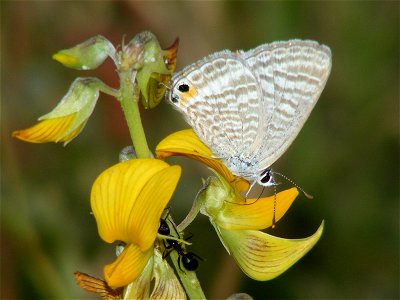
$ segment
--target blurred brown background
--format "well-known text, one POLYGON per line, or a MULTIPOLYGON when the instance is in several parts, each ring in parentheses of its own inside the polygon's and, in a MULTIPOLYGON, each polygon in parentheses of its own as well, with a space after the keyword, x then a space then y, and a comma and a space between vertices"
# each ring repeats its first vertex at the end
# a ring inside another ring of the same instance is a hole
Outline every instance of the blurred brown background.
MULTIPOLYGON (((118 87, 116 74, 110 61, 95 71, 83 72, 67 69, 51 59, 51 55, 61 49, 70 47, 97 34, 102 34, 116 45, 120 45, 123 37, 127 41, 142 30, 151 30, 165 49, 179 36, 178 69, 210 53, 223 49, 249 49, 263 43, 293 38, 314 39, 331 46, 333 54, 333 71, 320 100, 294 144, 273 168, 288 176, 314 196, 314 201, 300 195, 287 215, 271 233, 282 237, 299 238, 312 234, 324 218, 326 222, 326 229, 321 240, 311 252, 287 272, 273 281, 257 282, 249 279, 239 270, 223 248, 206 218, 200 215, 188 230, 194 234, 192 250, 207 260, 201 264, 198 274, 208 298, 225 298, 234 292, 247 292, 257 299, 396 299, 399 295, 399 2, 368 2, 129 2, 125 1, 51 2, 2 2, 1 7, 1 189, 1 298, 54 298, 94 298, 75 285, 72 273, 78 270, 101 277, 103 265, 113 260, 114 247, 101 241, 90 212, 89 199, 91 184, 99 173, 116 162, 121 148, 129 144, 129 136, 117 103, 102 95, 94 113, 81 135, 66 147, 54 144, 34 145, 11 139, 11 131, 31 126, 38 117, 50 111, 66 92, 71 82, 78 76, 98 76, 112 86, 118 87)), ((183 164, 183 176, 171 205, 173 214, 178 221, 185 216, 201 184, 201 178, 210 174, 204 166, 183 158, 176 158, 168 162, 183 164)), ((142 114, 151 149, 167 134, 187 127, 180 115, 167 104, 163 102, 157 109, 142 114)), ((281 188, 291 186, 285 182, 281 188)))

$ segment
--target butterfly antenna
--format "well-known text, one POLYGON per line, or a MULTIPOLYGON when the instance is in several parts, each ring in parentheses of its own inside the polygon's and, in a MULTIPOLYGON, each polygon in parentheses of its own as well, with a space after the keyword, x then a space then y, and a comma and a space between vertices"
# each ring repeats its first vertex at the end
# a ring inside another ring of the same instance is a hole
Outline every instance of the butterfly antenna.
POLYGON ((306 192, 292 180, 286 176, 280 173, 274 171, 273 174, 279 175, 281 177, 285 179, 289 182, 291 183, 297 188, 304 194, 306 198, 311 199, 315 198, 310 194, 309 194, 306 192))

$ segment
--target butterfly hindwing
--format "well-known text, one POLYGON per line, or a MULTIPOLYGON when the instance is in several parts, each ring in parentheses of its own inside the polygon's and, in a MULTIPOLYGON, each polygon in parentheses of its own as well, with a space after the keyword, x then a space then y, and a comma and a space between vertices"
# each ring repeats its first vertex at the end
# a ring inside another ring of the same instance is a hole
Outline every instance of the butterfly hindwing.
POLYGON ((256 76, 263 94, 263 119, 267 121, 264 124, 263 146, 259 150, 260 164, 262 169, 271 165, 284 153, 296 137, 304 124, 316 103, 325 85, 331 69, 331 52, 328 48, 313 41, 292 40, 287 42, 277 42, 260 46, 247 52, 243 55, 249 67, 256 76))

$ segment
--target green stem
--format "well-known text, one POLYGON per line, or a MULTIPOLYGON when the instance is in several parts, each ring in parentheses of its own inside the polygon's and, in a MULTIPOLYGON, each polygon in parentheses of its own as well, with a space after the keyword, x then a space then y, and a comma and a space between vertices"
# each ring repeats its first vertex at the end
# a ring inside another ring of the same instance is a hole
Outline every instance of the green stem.
POLYGON ((98 87, 101 92, 116 98, 118 98, 120 97, 120 93, 119 90, 112 88, 100 80, 98 80, 98 87))
MULTIPOLYGON (((206 298, 202 289, 199 281, 194 271, 186 271, 188 270, 183 271, 184 268, 180 262, 180 258, 177 251, 171 251, 170 256, 173 263, 178 276, 190 300, 191 299, 206 299, 206 298)), ((182 240, 182 233, 180 230, 179 232, 175 229, 171 231, 170 235, 174 237, 182 240)), ((168 215, 168 221, 176 228, 176 226, 171 216, 172 215, 168 215)))
POLYGON ((172 251, 170 255, 176 271, 187 294, 190 300, 191 299, 206 299, 205 295, 204 294, 199 281, 194 271, 185 271, 181 270, 182 266, 179 266, 179 255, 177 251, 172 251))
POLYGON ((139 105, 138 106, 140 92, 138 87, 134 84, 134 80, 136 73, 132 74, 130 70, 126 71, 122 71, 119 73, 121 86, 120 90, 120 94, 118 98, 120 102, 125 115, 133 145, 135 151, 138 158, 147 158, 151 157, 140 116, 139 105))

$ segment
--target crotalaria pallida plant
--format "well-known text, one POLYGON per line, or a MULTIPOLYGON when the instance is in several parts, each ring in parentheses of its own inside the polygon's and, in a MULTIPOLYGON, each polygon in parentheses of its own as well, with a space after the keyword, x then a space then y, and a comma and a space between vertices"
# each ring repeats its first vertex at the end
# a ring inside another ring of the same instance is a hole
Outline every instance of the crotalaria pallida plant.
MULTIPOLYGON (((194 299, 206 299, 195 273, 200 258, 187 250, 188 241, 183 239, 185 229, 195 219, 199 212, 208 217, 222 244, 247 276, 260 281, 273 279, 287 270, 314 246, 322 234, 323 223, 312 236, 301 239, 287 239, 276 237, 261 231, 276 224, 284 215, 298 195, 296 187, 266 197, 247 199, 244 195, 251 185, 246 179, 233 175, 229 170, 196 135, 191 129, 173 133, 160 142, 153 153, 148 147, 139 112, 139 102, 147 109, 154 109, 164 97, 168 83, 175 69, 178 41, 163 51, 155 36, 149 32, 142 32, 134 37, 127 45, 123 44, 119 51, 104 37, 96 36, 72 48, 60 51, 52 57, 67 67, 79 70, 94 70, 109 57, 113 60, 120 80, 120 87, 116 90, 97 78, 77 78, 71 85, 69 90, 52 111, 39 118, 39 122, 31 127, 13 132, 13 137, 32 143, 62 142, 65 146, 82 131, 95 108, 100 93, 111 95, 120 103, 130 132, 133 150, 123 152, 118 163, 105 169, 93 183, 90 200, 92 211, 96 221, 100 238, 107 243, 115 243, 116 257, 113 262, 105 262, 102 279, 77 271, 74 276, 78 284, 85 290, 99 294, 103 299, 184 299, 188 297, 194 299), (194 199, 192 208, 181 224, 175 225, 168 207, 181 175, 181 166, 172 166, 165 162, 166 157, 175 155, 186 156, 201 162, 210 168, 214 175, 205 180, 203 187, 194 199), (167 262, 170 255, 174 268, 167 262)), ((250 299, 250 295, 234 294, 229 299, 250 299)))

